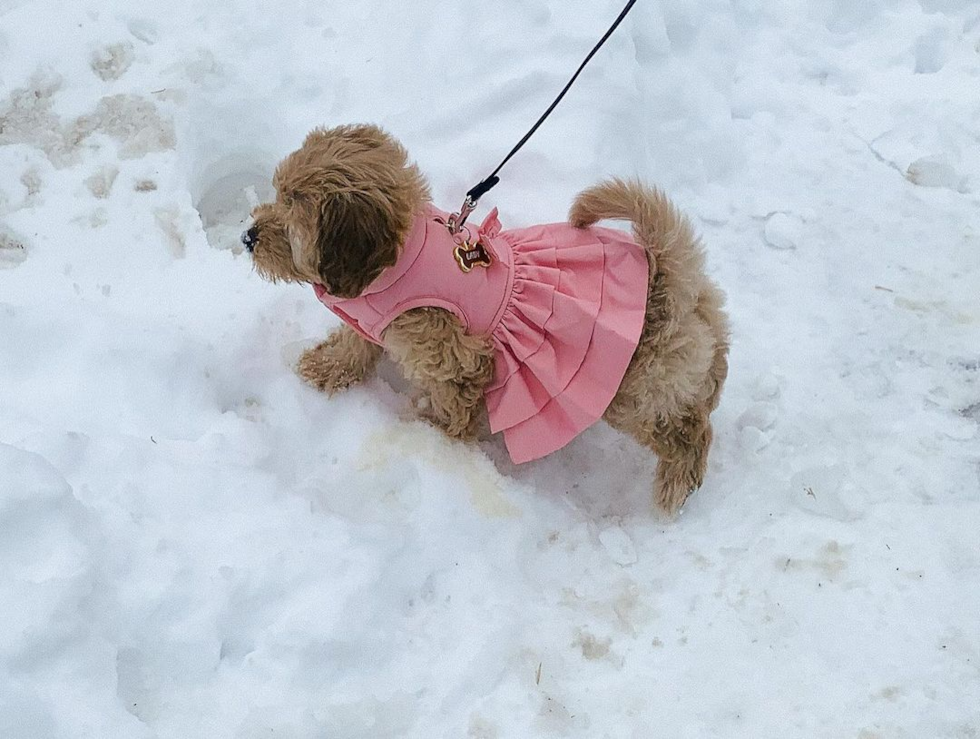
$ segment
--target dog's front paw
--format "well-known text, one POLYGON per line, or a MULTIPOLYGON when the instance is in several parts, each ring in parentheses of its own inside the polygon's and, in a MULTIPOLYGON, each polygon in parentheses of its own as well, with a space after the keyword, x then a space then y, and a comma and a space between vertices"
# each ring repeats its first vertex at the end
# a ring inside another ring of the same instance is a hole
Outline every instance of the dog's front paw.
POLYGON ((315 347, 307 350, 301 355, 296 369, 301 378, 316 389, 331 394, 347 388, 363 379, 363 373, 358 363, 353 360, 327 341, 315 347))
POLYGON ((307 383, 320 390, 331 394, 363 380, 372 372, 381 354, 381 348, 362 338, 351 329, 345 326, 331 334, 324 342, 302 354, 296 368, 298 373, 307 383))

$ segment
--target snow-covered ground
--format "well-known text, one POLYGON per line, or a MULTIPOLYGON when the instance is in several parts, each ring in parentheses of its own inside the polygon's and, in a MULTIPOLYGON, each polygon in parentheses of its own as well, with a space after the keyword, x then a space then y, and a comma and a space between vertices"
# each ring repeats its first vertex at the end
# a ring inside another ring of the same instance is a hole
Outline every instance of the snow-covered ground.
POLYGON ((486 200, 510 227, 561 218, 575 192, 605 175, 638 175, 667 189, 703 232, 711 270, 727 291, 734 328, 731 375, 719 410, 709 478, 676 522, 662 520, 650 505, 654 458, 609 428, 596 427, 544 462, 513 468, 496 438, 477 446, 454 445, 409 417, 403 387, 390 367, 366 386, 330 400, 299 383, 290 364, 336 323, 307 290, 263 284, 237 246, 250 187, 267 196, 272 166, 315 125, 375 120, 405 140, 448 208, 504 154, 548 102, 617 11, 621 0, 392 3, 274 0, 0 0, 0 736, 4 739, 513 738, 964 738, 980 736, 980 6, 972 0, 643 0, 486 200))

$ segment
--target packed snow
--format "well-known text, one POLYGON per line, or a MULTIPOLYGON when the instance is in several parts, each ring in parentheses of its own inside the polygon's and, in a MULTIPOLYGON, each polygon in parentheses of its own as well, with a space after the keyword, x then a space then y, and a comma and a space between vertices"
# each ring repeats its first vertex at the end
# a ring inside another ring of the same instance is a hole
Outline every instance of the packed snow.
POLYGON ((728 293, 734 340, 707 481, 674 522, 652 508, 653 456, 601 423, 543 462, 511 466, 499 438, 459 445, 411 417, 406 387, 390 365, 368 384, 331 399, 301 384, 291 367, 299 353, 338 324, 306 288, 262 283, 237 241, 251 203, 269 196, 273 165, 316 125, 376 121, 402 139, 431 179, 437 204, 451 209, 523 134, 620 9, 620 0, 449 2, 0 0, 0 736, 4 739, 193 739, 454 737, 964 739, 980 735, 980 5, 966 0, 641 0, 549 121, 503 172, 504 182, 481 202, 512 227, 562 219, 575 193, 606 175, 637 176, 666 188, 703 234, 711 273, 728 293))

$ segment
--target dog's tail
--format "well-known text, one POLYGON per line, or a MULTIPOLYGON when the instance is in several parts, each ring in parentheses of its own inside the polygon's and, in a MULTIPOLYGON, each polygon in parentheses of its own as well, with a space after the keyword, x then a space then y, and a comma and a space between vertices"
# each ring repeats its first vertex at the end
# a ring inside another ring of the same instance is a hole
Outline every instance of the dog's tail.
POLYGON ((632 223, 634 238, 646 249, 650 268, 651 307, 657 307, 668 325, 674 323, 671 319, 695 309, 704 284, 704 253, 689 221, 660 190, 643 184, 636 180, 625 181, 617 178, 602 182, 580 193, 570 209, 569 222, 575 227, 584 228, 604 219, 627 220, 632 223))

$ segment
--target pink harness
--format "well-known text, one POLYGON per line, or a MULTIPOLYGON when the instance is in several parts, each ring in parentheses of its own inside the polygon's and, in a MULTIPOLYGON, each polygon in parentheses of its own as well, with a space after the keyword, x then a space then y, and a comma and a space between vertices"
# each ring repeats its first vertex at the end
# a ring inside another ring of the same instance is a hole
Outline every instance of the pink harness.
POLYGON ((429 205, 416 219, 396 264, 384 271, 358 298, 334 299, 320 285, 314 286, 318 299, 368 341, 383 345, 383 332, 398 315, 417 307, 439 307, 453 312, 469 333, 490 336, 495 348, 495 376, 485 395, 492 432, 502 432, 511 458, 516 464, 537 459, 561 448, 603 415, 618 389, 638 343, 644 322, 649 270, 644 250, 624 233, 605 228, 576 229, 564 222, 502 232, 495 208, 478 228, 479 240, 492 260, 488 267, 472 265, 464 254, 462 266, 454 255, 457 245, 446 227, 447 214, 429 205))

